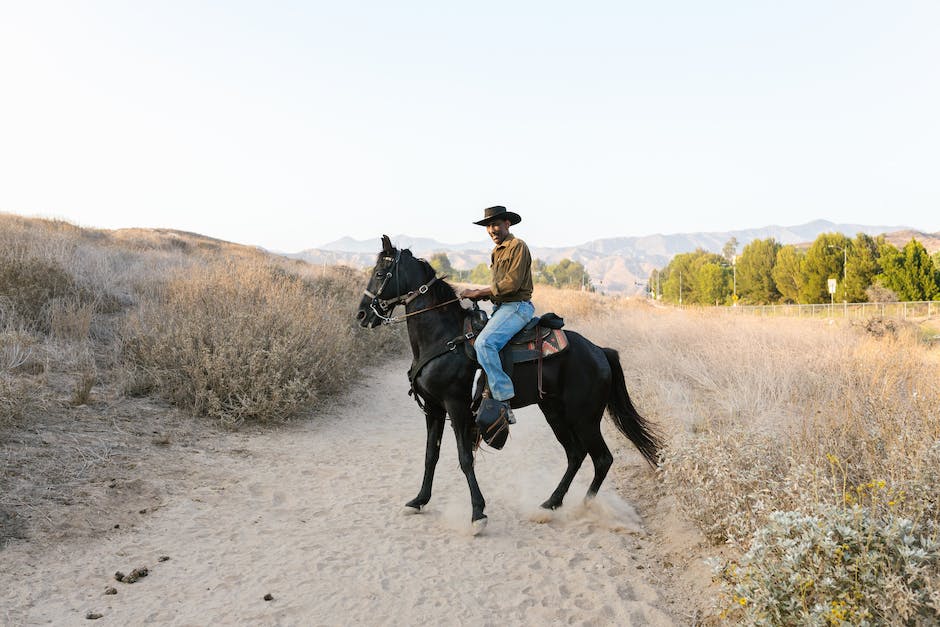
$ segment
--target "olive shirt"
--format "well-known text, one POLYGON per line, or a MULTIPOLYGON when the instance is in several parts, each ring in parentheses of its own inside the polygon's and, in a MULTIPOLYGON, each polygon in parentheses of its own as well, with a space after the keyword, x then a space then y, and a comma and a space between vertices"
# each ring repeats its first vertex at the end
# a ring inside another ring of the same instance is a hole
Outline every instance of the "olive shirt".
POLYGON ((533 291, 533 284, 531 268, 532 260, 530 252, 524 241, 515 237, 510 233, 503 242, 494 248, 491 255, 492 282, 491 287, 492 295, 491 300, 495 303, 527 301, 531 299, 533 291))

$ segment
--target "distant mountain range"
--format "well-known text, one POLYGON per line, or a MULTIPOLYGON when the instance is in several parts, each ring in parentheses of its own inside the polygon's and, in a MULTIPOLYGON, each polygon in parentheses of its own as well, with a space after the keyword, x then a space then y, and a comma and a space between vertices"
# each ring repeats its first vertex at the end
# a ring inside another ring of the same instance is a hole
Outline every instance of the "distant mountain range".
MULTIPOLYGON (((595 285, 603 292, 634 293, 642 290, 642 284, 653 269, 664 267, 677 254, 693 251, 700 248, 712 252, 719 253, 732 236, 738 240, 738 251, 755 239, 773 238, 784 244, 810 243, 823 233, 839 232, 853 238, 858 232, 873 235, 886 234, 890 242, 901 246, 913 237, 919 240, 933 253, 940 248, 940 233, 932 234, 923 233, 904 226, 877 226, 835 223, 824 220, 817 220, 803 225, 791 226, 774 226, 723 232, 687 233, 598 239, 578 245, 563 247, 539 247, 536 242, 528 242, 533 256, 551 264, 567 258, 583 263, 595 285)), ((342 264, 366 268, 374 264, 380 246, 378 237, 366 240, 355 240, 348 237, 286 256, 302 259, 315 264, 342 264)), ((492 244, 489 240, 454 244, 444 243, 431 239, 397 235, 391 239, 397 247, 410 248, 416 255, 426 257, 444 251, 456 269, 470 269, 481 263, 488 263, 492 244)))

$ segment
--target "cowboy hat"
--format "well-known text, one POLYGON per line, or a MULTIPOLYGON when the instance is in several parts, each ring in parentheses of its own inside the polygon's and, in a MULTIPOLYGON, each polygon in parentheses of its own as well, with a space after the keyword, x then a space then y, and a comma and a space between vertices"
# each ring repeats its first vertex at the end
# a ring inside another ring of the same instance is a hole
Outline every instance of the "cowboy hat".
POLYGON ((512 226, 521 222, 521 218, 518 214, 509 211, 503 206, 493 206, 484 210, 484 218, 479 221, 475 221, 474 224, 485 226, 495 220, 508 220, 512 226))

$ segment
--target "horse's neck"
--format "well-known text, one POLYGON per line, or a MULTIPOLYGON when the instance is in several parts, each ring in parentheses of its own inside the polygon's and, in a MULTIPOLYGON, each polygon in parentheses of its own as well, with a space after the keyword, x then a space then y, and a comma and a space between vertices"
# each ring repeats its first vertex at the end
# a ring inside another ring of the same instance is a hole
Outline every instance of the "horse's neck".
POLYGON ((411 316, 407 320, 409 338, 414 357, 418 359, 420 355, 431 352, 439 352, 451 340, 461 334, 463 316, 454 310, 455 305, 447 305, 433 309, 427 309, 444 301, 437 300, 430 292, 412 301, 406 308, 406 313, 413 313, 425 309, 429 310, 411 316))

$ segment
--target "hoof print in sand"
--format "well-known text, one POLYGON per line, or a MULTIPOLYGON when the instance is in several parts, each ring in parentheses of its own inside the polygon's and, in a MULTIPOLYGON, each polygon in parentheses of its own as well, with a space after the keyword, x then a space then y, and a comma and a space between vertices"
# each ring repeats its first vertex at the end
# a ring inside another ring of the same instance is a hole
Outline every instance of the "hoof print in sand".
POLYGON ((111 586, 107 586, 104 592, 105 595, 116 595, 117 593, 117 589, 111 586))
POLYGON ((91 620, 96 620, 101 618, 104 616, 101 613, 92 611, 88 611, 85 616, 86 619, 91 620))
POLYGON ((272 601, 274 598, 272 594, 268 593, 264 595, 263 599, 266 601, 272 601))

